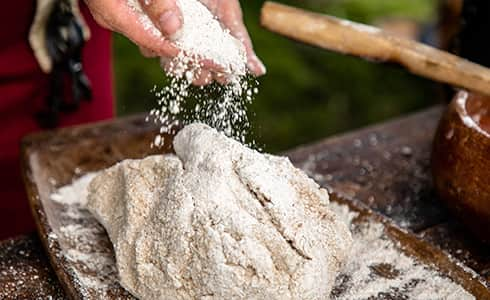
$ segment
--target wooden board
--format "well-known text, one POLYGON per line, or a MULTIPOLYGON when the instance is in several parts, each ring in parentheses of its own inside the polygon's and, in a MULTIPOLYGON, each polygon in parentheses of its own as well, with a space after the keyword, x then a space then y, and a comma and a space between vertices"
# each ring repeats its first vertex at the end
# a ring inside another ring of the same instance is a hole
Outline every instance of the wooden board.
MULTIPOLYGON (((104 124, 62 130, 52 133, 34 135, 27 139, 23 146, 24 173, 27 189, 42 242, 48 254, 55 271, 68 295, 73 299, 97 299, 98 295, 88 286, 79 280, 77 272, 91 273, 91 269, 67 259, 63 249, 81 241, 63 239, 60 229, 67 223, 75 220, 62 217, 66 208, 51 201, 49 195, 57 188, 88 172, 100 170, 126 158, 137 158, 160 152, 172 151, 168 142, 163 150, 150 149, 149 145, 157 129, 144 122, 142 118, 132 118, 104 124)), ((399 245, 405 252, 434 267, 451 278, 480 299, 490 299, 490 294, 482 278, 451 259, 443 252, 411 234, 399 229, 379 215, 373 214, 357 201, 350 201, 355 195, 345 193, 345 189, 338 189, 338 193, 348 197, 341 197, 336 200, 349 205, 350 209, 365 215, 364 221, 383 222, 387 236, 399 245)), ((113 260, 112 248, 101 227, 88 216, 77 220, 79 226, 87 228, 96 228, 96 238, 88 245, 92 250, 113 260)), ((109 299, 128 299, 132 298, 117 283, 115 271, 112 270, 107 277, 100 280, 110 281, 114 283, 107 295, 109 299)), ((297 165, 306 169, 305 164, 309 159, 297 159, 302 150, 297 150, 293 158, 297 165)), ((332 164, 343 162, 339 159, 329 159, 332 164)), ((336 287, 336 292, 341 292, 341 287, 336 287)), ((358 142, 354 140, 354 146, 358 146, 358 142)), ((408 151, 400 150, 402 155, 408 151)), ((311 147, 310 154, 316 147, 311 147)), ((359 157, 359 163, 363 162, 359 157)), ((323 172, 323 176, 329 175, 323 172)))
POLYGON ((471 235, 460 223, 454 219, 438 199, 433 187, 430 171, 430 159, 433 137, 444 107, 438 106, 421 112, 335 137, 331 137, 313 144, 299 147, 286 153, 297 166, 304 169, 321 184, 343 197, 362 204, 394 221, 397 226, 414 233, 420 238, 452 255, 464 264, 470 267, 490 282, 490 248, 471 235))
POLYGON ((53 271, 50 266, 47 258, 44 254, 40 241, 34 233, 28 236, 20 236, 16 238, 0 242, 0 299, 45 299, 62 300, 66 298, 62 288, 59 284, 53 271))
POLYGON ((304 169, 319 182, 345 197, 361 202, 370 208, 392 219, 400 227, 416 232, 440 223, 447 219, 447 213, 435 196, 432 186, 432 181, 430 171, 430 163, 431 143, 442 109, 437 107, 420 114, 385 123, 337 137, 333 137, 317 143, 292 150, 286 153, 296 165, 304 169))
MULTIPOLYGON (((74 179, 88 172, 100 170, 126 158, 138 158, 157 153, 156 149, 150 149, 150 144, 157 129, 144 122, 142 118, 131 118, 98 125, 91 125, 32 135, 26 139, 22 146, 24 177, 31 206, 41 240, 53 267, 67 295, 72 299, 96 299, 97 295, 93 294, 90 289, 79 282, 73 270, 79 270, 83 271, 83 267, 68 261, 64 255, 62 249, 77 241, 61 240, 55 238, 66 220, 60 218, 64 209, 49 199, 50 194, 58 187, 68 184, 74 179)), ((100 249, 93 249, 106 254, 112 252, 111 244, 106 237, 102 236, 99 241, 100 249)), ((121 288, 116 285, 110 295, 112 299, 126 299, 130 296, 121 288)), ((94 227, 99 226, 92 220, 81 220, 81 226, 94 227)), ((162 151, 170 151, 166 144, 162 151)))

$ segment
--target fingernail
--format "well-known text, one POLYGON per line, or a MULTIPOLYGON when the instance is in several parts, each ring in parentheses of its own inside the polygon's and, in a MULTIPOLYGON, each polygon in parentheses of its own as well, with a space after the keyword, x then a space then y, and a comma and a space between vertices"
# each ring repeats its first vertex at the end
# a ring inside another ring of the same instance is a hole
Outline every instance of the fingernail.
POLYGON ((261 76, 266 74, 266 70, 267 71, 265 66, 259 58, 255 55, 254 55, 250 57, 248 65, 249 69, 253 71, 256 76, 261 76))
POLYGON ((161 15, 160 20, 160 28, 163 33, 168 36, 175 34, 180 28, 181 26, 181 20, 178 14, 173 10, 168 10, 161 15))

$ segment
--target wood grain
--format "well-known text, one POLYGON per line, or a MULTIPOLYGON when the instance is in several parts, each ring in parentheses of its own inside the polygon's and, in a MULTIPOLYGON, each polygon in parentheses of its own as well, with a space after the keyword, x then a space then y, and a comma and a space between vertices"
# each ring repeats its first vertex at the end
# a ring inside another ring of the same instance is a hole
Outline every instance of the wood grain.
POLYGON ((271 31, 301 42, 329 50, 381 62, 390 62, 399 64, 415 74, 437 81, 472 90, 490 96, 490 69, 484 67, 451 54, 411 40, 400 38, 382 31, 377 28, 321 14, 314 13, 288 6, 272 2, 266 2, 262 8, 261 19, 262 26, 271 31))
POLYGON ((46 299, 61 300, 66 298, 64 293, 51 267, 43 249, 40 241, 36 234, 31 234, 27 236, 21 236, 0 242, 0 299, 46 299))

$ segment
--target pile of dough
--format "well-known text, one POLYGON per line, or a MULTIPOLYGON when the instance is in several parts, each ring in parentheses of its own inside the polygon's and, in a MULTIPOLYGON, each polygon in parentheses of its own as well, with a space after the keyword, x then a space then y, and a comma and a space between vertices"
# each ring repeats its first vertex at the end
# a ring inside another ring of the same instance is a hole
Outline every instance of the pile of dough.
POLYGON ((89 185, 88 208, 106 229, 114 247, 121 284, 135 296, 144 299, 327 299, 341 263, 347 255, 352 240, 349 230, 328 208, 328 193, 291 164, 288 159, 256 152, 202 124, 192 124, 181 130, 174 140, 175 155, 154 156, 141 160, 126 160, 100 173, 89 185))

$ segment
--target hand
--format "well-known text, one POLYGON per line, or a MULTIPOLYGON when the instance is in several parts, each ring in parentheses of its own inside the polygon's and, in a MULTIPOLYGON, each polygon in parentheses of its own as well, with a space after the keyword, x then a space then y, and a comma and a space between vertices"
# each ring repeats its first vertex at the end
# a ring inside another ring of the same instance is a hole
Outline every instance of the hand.
MULTIPOLYGON (((175 0, 133 0, 140 2, 143 12, 137 12, 130 6, 126 0, 85 0, 95 18, 100 25, 123 34, 139 46, 144 56, 159 56, 165 58, 171 58, 177 55, 179 51, 170 41, 170 37, 179 30, 182 25, 182 16, 175 0), (156 28, 160 31, 160 35, 147 30, 141 20, 144 15, 148 17, 156 28)), ((230 31, 233 36, 240 40, 244 44, 247 54, 247 66, 251 73, 258 76, 265 74, 265 67, 254 53, 251 40, 242 20, 242 12, 238 0, 200 0, 230 31)), ((209 83, 214 79, 222 82, 223 78, 215 70, 211 63, 206 65, 194 83, 198 85, 204 85, 209 83)))
MULTIPOLYGON (((257 76, 265 75, 266 70, 264 65, 257 56, 253 49, 252 41, 243 22, 242 11, 239 0, 198 0, 210 10, 225 27, 229 29, 231 34, 244 44, 247 55, 247 67, 251 73, 257 76)), ((174 0, 167 0, 167 2, 173 2, 167 6, 171 8, 172 12, 166 12, 165 16, 170 15, 172 19, 163 18, 160 29, 169 34, 173 34, 178 31, 181 25, 181 14, 179 9, 174 0)), ((221 83, 226 83, 226 77, 219 73, 219 66, 214 65, 212 61, 206 61, 199 77, 194 83, 198 85, 205 85, 211 82, 213 79, 221 83)), ((155 24, 162 21, 162 14, 151 14, 160 10, 158 9, 149 9, 148 14, 155 24)), ((165 2, 165 0, 151 0, 154 5, 159 5, 158 2, 165 2)), ((152 54, 142 50, 148 54, 152 54)))
MULTIPOLYGON (((146 54, 154 56, 169 57, 174 57, 179 53, 179 49, 174 46, 167 37, 169 36, 158 33, 152 32, 141 22, 143 16, 143 12, 139 12, 125 0, 85 0, 95 20, 103 27, 116 32, 123 34, 141 48, 144 48, 146 54)), ((156 2, 175 3, 175 0, 154 0, 151 2, 156 2)), ((141 0, 143 3, 145 0, 141 0)))
POLYGON ((247 55, 247 66, 251 73, 257 76, 265 75, 266 68, 254 52, 252 42, 243 21, 242 11, 238 0, 200 0, 218 19, 225 27, 229 29, 231 34, 236 38, 242 42, 245 47, 247 55))

